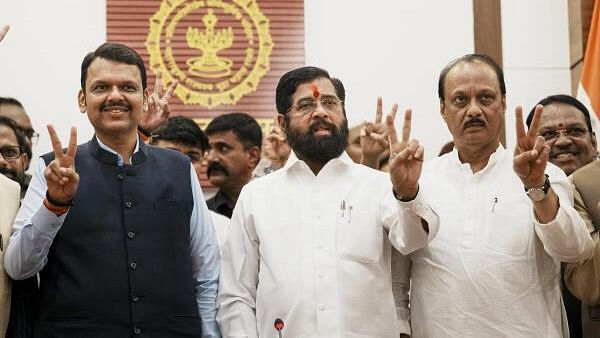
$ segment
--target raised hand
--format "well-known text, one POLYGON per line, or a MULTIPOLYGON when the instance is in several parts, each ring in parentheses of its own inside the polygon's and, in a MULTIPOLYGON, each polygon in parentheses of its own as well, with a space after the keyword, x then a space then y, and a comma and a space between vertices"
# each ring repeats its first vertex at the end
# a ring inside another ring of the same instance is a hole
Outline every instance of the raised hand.
POLYGON ((361 163, 375 169, 379 169, 379 163, 381 159, 389 154, 389 144, 386 126, 382 122, 383 111, 382 104, 382 97, 377 97, 377 105, 374 122, 367 122, 361 130, 360 140, 361 144, 361 163))
POLYGON ((1 42, 9 30, 10 29, 10 25, 5 25, 0 31, 0 42, 1 42))
POLYGON ((48 165, 44 171, 44 176, 46 180, 48 189, 48 194, 51 200, 64 205, 68 205, 72 200, 77 190, 79 181, 79 176, 75 170, 74 164, 77 147, 77 131, 75 127, 72 127, 68 146, 66 153, 63 152, 62 146, 54 128, 51 124, 47 126, 55 156, 55 159, 48 165))
POLYGON ((271 131, 265 138, 263 142, 262 151, 264 157, 271 161, 274 165, 278 167, 282 167, 286 162, 291 150, 289 145, 285 134, 275 120, 275 122, 271 131))
POLYGON ((178 83, 177 81, 173 81, 168 87, 164 94, 162 93, 163 89, 162 84, 162 76, 160 72, 156 74, 156 79, 152 94, 148 98, 148 108, 142 115, 139 124, 140 130, 149 136, 152 132, 166 122, 170 114, 169 101, 171 98, 174 90, 178 83))
POLYGON ((402 132, 402 137, 399 142, 396 129, 394 123, 395 116, 398 108, 396 103, 393 108, 390 114, 386 116, 386 123, 389 137, 390 147, 390 160, 389 164, 390 170, 390 176, 395 193, 404 198, 409 199, 414 198, 418 192, 418 181, 421 173, 424 157, 424 147, 415 139, 410 140, 412 111, 409 109, 405 111, 402 132))
POLYGON ((545 145, 545 139, 541 136, 537 135, 540 120, 543 109, 543 106, 539 105, 535 109, 534 116, 530 127, 527 133, 525 131, 522 107, 517 106, 515 110, 516 116, 516 145, 514 153, 513 166, 515 172, 522 181, 526 188, 543 186, 545 179, 545 171, 550 150, 549 146, 545 145))

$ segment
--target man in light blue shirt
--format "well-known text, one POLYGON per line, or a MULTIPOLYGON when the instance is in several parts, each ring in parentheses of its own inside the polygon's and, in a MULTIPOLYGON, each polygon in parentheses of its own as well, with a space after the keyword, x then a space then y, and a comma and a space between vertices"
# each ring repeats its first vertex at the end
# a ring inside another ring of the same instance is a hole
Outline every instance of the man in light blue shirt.
POLYGON ((35 336, 71 337, 75 336, 98 337, 142 335, 149 337, 221 337, 215 319, 215 306, 219 269, 219 252, 213 227, 193 168, 186 157, 174 151, 155 148, 140 142, 138 131, 140 121, 148 108, 145 67, 139 55, 129 47, 120 44, 106 43, 85 57, 82 64, 81 89, 78 98, 80 110, 87 115, 96 133, 88 143, 77 146, 74 127, 65 153, 52 125, 48 127, 54 151, 42 157, 16 220, 5 259, 7 273, 14 279, 26 278, 39 272, 41 294, 40 311, 35 328, 35 336))

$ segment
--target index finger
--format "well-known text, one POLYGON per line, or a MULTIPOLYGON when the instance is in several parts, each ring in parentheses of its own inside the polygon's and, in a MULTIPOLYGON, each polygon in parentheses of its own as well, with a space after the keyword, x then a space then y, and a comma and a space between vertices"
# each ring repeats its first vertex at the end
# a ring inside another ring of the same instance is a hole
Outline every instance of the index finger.
POLYGON ((55 158, 60 160, 62 158, 63 154, 62 145, 53 126, 54 125, 48 124, 47 127, 51 141, 52 147, 54 152, 55 158))
POLYGON ((394 123, 395 117, 397 110, 397 104, 395 104, 392 109, 391 113, 386 116, 386 123, 390 147, 398 143, 398 140, 397 131, 394 123))
POLYGON ((153 94, 154 93, 160 96, 160 94, 162 91, 162 74, 160 71, 156 73, 155 82, 153 90, 153 94))
POLYGON ((382 102, 382 97, 377 97, 377 104, 375 118, 375 123, 380 123, 382 120, 383 113, 382 102))
POLYGON ((526 133, 524 128, 522 107, 518 105, 515 109, 515 127, 517 140, 522 139, 520 138, 526 137, 526 133))
POLYGON ((536 105, 534 112, 533 118, 528 131, 527 135, 531 137, 535 137, 536 134, 537 136, 537 131, 538 131, 542 113, 543 111, 543 106, 541 105, 536 105))

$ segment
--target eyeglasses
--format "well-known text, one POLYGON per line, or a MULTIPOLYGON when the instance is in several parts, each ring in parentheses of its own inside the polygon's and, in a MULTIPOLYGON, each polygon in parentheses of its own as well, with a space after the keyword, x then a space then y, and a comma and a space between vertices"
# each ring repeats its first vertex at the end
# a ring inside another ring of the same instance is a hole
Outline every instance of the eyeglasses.
POLYGON ((298 115, 306 115, 315 111, 316 111, 318 105, 318 101, 324 109, 329 112, 336 112, 343 103, 340 99, 335 96, 329 96, 323 95, 317 100, 311 98, 307 98, 299 100, 293 108, 298 112, 298 115))
POLYGON ((33 145, 37 144, 37 143, 39 139, 39 133, 35 132, 35 130, 33 129, 28 129, 26 130, 22 129, 26 136, 30 141, 32 144, 33 145))
POLYGON ((569 128, 550 130, 545 130, 539 133, 545 140, 547 142, 553 141, 559 138, 560 135, 563 134, 567 137, 573 139, 581 139, 587 134, 589 130, 585 128, 577 127, 569 127, 569 128))
POLYGON ((3 146, 5 147, 0 147, 0 153, 4 159, 15 159, 19 157, 23 152, 23 150, 21 146, 3 146))

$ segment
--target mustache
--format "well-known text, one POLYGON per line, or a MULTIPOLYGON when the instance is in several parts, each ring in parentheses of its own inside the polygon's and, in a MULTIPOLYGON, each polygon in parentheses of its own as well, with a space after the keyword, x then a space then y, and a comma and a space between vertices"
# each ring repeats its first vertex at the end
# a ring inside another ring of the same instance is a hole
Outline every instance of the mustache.
POLYGON ((478 118, 472 118, 464 123, 463 128, 464 129, 475 126, 484 126, 486 125, 484 121, 478 118))
POLYGON ((101 106, 101 110, 111 110, 115 109, 122 110, 130 110, 132 106, 125 101, 120 101, 118 102, 110 102, 106 103, 101 106))
POLYGON ((337 130, 337 126, 332 123, 329 122, 324 120, 318 120, 309 125, 309 129, 312 133, 316 132, 319 128, 324 128, 330 131, 332 131, 337 130))
POLYGON ((210 163, 207 168, 207 176, 209 177, 213 174, 217 172, 220 172, 226 176, 230 176, 229 172, 228 171, 225 167, 218 163, 212 162, 214 163, 210 163))

